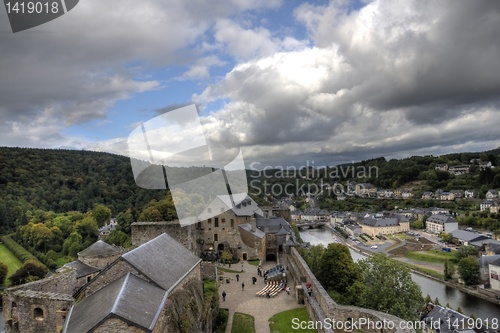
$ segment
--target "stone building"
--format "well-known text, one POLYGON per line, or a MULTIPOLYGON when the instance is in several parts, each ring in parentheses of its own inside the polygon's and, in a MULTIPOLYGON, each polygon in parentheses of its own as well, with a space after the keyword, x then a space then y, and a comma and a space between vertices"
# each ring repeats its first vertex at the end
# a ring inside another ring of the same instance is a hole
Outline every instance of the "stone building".
POLYGON ((453 231, 458 229, 458 222, 452 217, 448 215, 440 214, 432 214, 426 221, 426 231, 432 233, 439 234, 443 232, 446 233, 450 233, 453 231))
POLYGON ((373 237, 380 235, 387 235, 399 233, 406 232, 410 230, 410 223, 408 219, 404 216, 394 216, 396 217, 382 218, 378 219, 370 217, 362 219, 359 224, 362 228, 362 232, 367 234, 373 237))
POLYGON ((79 301, 71 307, 64 328, 64 333, 98 332, 202 332, 203 291, 200 265, 201 260, 169 235, 163 234, 124 254, 107 267, 74 295, 79 301))
POLYGON ((102 241, 98 241, 79 253, 78 259, 65 265, 50 277, 15 287, 6 289, 3 299, 3 311, 6 333, 57 332, 62 329, 68 310, 73 303, 73 293, 88 282, 104 268, 117 259, 122 252, 121 248, 110 245, 102 241))

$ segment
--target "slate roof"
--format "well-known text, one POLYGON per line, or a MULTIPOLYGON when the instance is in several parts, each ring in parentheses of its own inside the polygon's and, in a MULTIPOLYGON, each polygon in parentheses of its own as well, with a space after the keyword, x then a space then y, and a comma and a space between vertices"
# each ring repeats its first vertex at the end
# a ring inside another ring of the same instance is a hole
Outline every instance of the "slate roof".
POLYGON ((366 219, 362 219, 359 223, 367 226, 376 227, 381 227, 398 226, 399 222, 398 218, 384 218, 380 219, 370 218, 364 218, 366 219))
POLYGON ((250 223, 246 223, 244 224, 240 224, 239 227, 244 230, 248 232, 253 234, 255 236, 262 239, 263 237, 264 239, 265 234, 264 232, 257 228, 255 229, 257 230, 253 231, 251 229, 251 225, 250 223))
POLYGON ((72 307, 65 325, 64 333, 75 333, 88 332, 97 326, 105 319, 111 317, 119 317, 126 321, 134 324, 151 332, 154 327, 167 296, 167 292, 153 285, 129 272, 125 275, 99 290, 99 291, 87 297, 72 307))
POLYGON ((244 194, 234 194, 233 198, 235 205, 231 202, 231 198, 226 195, 219 195, 218 198, 238 216, 252 216, 255 214, 262 216, 264 215, 262 210, 258 206, 256 202, 247 195, 248 194, 242 193, 244 194))
POLYGON ((441 306, 437 305, 433 305, 433 309, 422 319, 428 326, 431 326, 434 322, 433 327, 439 327, 441 333, 450 333, 454 332, 467 333, 475 333, 475 330, 469 330, 467 326, 467 321, 468 317, 454 310, 441 306), (459 327, 455 331, 456 327, 453 326, 454 323, 464 323, 466 327, 459 327))
POLYGON ((290 225, 287 221, 280 217, 273 217, 269 218, 257 217, 256 220, 256 224, 257 228, 267 233, 276 234, 283 228, 284 228, 286 233, 289 233, 290 229, 290 225), (268 227, 268 231, 266 232, 264 227, 268 227))
POLYGON ((79 260, 76 260, 65 264, 64 267, 68 267, 73 269, 76 270, 77 276, 77 278, 83 277, 100 271, 99 269, 90 266, 84 263, 79 260))
POLYGON ((167 291, 174 287, 181 278, 190 271, 202 260, 190 252, 190 251, 167 234, 164 233, 121 256, 123 259, 162 288, 167 291))
POLYGON ((479 258, 479 263, 480 267, 488 267, 488 265, 498 260, 500 260, 500 255, 486 256, 484 255, 479 258))
POLYGON ((490 265, 496 266, 500 267, 500 258, 498 259, 497 259, 490 263, 490 265))
POLYGON ((488 239, 488 237, 472 232, 464 230, 457 229, 457 230, 452 231, 451 234, 453 237, 463 241, 469 242, 482 240, 484 239, 488 239))
POLYGON ((430 222, 442 224, 447 223, 451 223, 458 222, 452 217, 447 215, 441 214, 436 214, 432 215, 426 220, 430 222))
POLYGON ((88 257, 103 256, 109 256, 119 254, 122 252, 122 248, 112 245, 108 244, 101 240, 98 240, 98 241, 88 247, 82 251, 78 253, 78 256, 88 257))
POLYGON ((489 246, 490 250, 493 250, 496 254, 500 254, 500 241, 495 240, 488 238, 480 240, 470 242, 470 244, 478 247, 482 247, 485 244, 489 246))

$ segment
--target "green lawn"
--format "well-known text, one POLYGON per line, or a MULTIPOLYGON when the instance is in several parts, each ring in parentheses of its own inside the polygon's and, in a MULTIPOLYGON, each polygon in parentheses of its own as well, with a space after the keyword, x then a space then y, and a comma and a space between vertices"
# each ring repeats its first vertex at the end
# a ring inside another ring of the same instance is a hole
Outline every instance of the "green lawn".
POLYGON ((288 310, 275 315, 269 319, 270 331, 274 333, 286 333, 291 332, 312 333, 316 333, 317 331, 313 329, 298 329, 301 322, 308 322, 311 320, 306 308, 298 308, 296 309, 288 310))
POLYGON ((252 260, 248 260, 247 262, 252 265, 257 266, 259 265, 260 261, 259 259, 256 259, 252 260))
POLYGON ((223 275, 224 272, 229 273, 241 273, 241 270, 236 270, 230 269, 219 267, 217 267, 217 274, 219 275, 223 275))
POLYGON ((416 252, 414 252, 410 251, 405 254, 405 257, 414 260, 423 261, 421 262, 438 263, 442 263, 444 264, 446 260, 449 260, 454 258, 454 257, 453 253, 446 252, 442 251, 430 250, 431 251, 420 252, 422 251, 416 252))
POLYGON ((237 312, 236 312, 233 317, 233 323, 231 331, 231 333, 255 333, 255 330, 254 317, 250 315, 237 312))
MULTIPOLYGON (((8 269, 7 279, 9 277, 22 266, 22 265, 21 261, 14 256, 5 246, 6 245, 0 244, 0 262, 1 262, 7 265, 8 269)), ((6 284, 10 284, 10 281, 6 279, 6 284)))

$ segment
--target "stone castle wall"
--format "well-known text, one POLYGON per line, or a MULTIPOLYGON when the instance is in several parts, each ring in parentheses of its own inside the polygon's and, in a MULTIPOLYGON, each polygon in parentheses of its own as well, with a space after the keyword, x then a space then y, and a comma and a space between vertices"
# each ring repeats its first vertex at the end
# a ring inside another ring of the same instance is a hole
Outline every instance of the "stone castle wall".
MULTIPOLYGON (((356 307, 338 305, 328 294, 310 270, 308 266, 295 248, 291 248, 291 255, 285 255, 285 263, 289 268, 289 274, 293 279, 299 290, 304 290, 306 281, 311 282, 311 286, 312 292, 310 297, 307 292, 301 293, 312 320, 317 320, 321 321, 328 318, 343 322, 350 320, 354 322, 359 322, 359 318, 365 318, 375 323, 386 322, 390 322, 394 324, 395 329, 376 329, 364 328, 362 331, 372 333, 401 333, 403 332, 414 333, 414 330, 400 330, 399 327, 406 327, 402 324, 403 320, 394 316, 373 310, 356 307)), ((322 332, 334 332, 326 329, 322 332)))
POLYGON ((112 263, 121 256, 121 253, 119 253, 115 255, 104 256, 98 255, 100 256, 79 256, 78 259, 84 263, 92 267, 98 268, 99 269, 103 269, 112 263))

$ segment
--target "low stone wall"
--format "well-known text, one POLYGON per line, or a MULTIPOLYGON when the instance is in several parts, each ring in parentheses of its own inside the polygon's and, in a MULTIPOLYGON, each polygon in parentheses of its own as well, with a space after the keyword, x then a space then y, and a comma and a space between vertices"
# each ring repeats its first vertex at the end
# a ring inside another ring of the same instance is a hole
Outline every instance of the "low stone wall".
MULTIPOLYGON (((331 320, 344 323, 350 321, 360 323, 360 318, 364 318, 365 321, 373 323, 386 323, 390 322, 391 324, 379 329, 376 327, 366 327, 360 328, 363 332, 376 333, 403 333, 401 332, 415 333, 414 329, 400 329, 400 327, 408 327, 403 320, 394 316, 380 312, 357 307, 339 305, 331 298, 310 270, 308 266, 295 248, 291 248, 291 254, 285 256, 285 265, 288 266, 289 272, 296 285, 300 285, 299 290, 304 290, 303 294, 304 302, 313 321, 323 321, 327 318, 331 320), (305 285, 306 281, 311 282, 311 296, 307 293, 305 285), (392 330, 389 326, 394 327, 392 330)), ((337 332, 330 329, 320 329, 321 332, 337 332)))
POLYGON ((217 274, 216 267, 217 267, 214 263, 210 262, 201 262, 201 273, 202 279, 210 279, 215 281, 217 278, 217 274))

